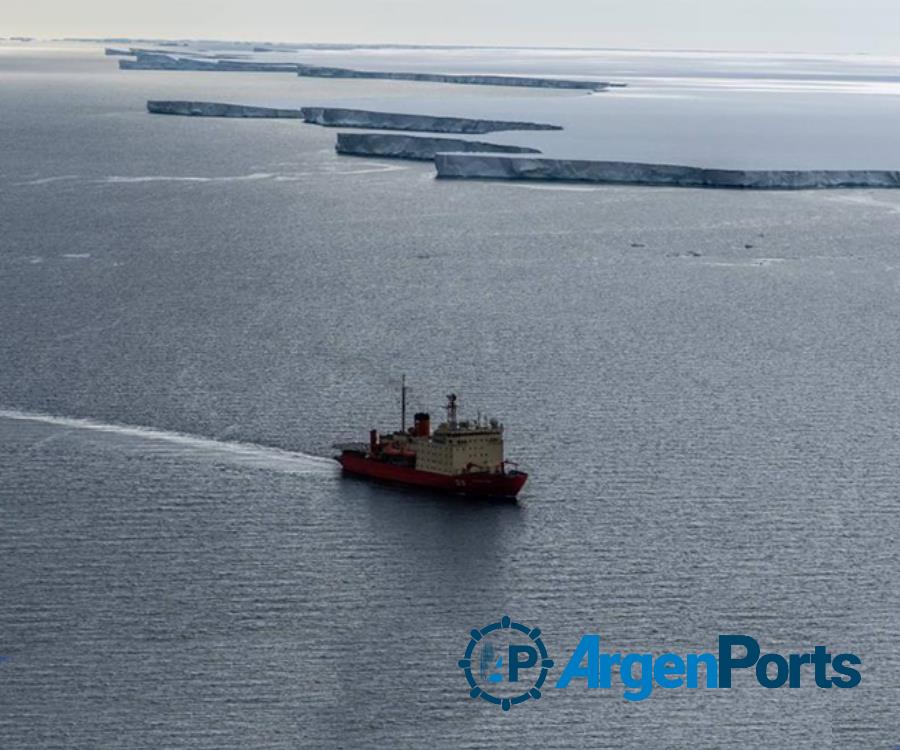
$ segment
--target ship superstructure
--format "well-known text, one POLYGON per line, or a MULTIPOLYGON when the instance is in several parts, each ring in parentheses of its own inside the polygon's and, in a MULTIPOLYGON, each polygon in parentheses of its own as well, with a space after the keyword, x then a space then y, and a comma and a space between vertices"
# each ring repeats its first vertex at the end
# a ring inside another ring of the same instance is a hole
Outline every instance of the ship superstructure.
POLYGON ((458 400, 455 394, 447 395, 446 418, 432 433, 430 415, 423 412, 415 413, 412 427, 406 428, 406 387, 404 378, 401 394, 401 430, 382 435, 375 429, 370 431, 369 442, 337 445, 342 451, 338 459, 346 472, 378 479, 469 495, 515 497, 526 481, 528 476, 504 458, 503 425, 496 420, 479 417, 471 421, 458 419, 458 400))

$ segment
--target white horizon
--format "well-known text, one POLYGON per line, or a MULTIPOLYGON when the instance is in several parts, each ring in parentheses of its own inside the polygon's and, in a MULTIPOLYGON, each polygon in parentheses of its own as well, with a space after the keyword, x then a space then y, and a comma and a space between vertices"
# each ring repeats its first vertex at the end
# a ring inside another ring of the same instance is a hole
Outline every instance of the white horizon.
POLYGON ((37 0, 6 10, 0 37, 27 36, 50 40, 66 38, 116 38, 302 44, 398 45, 685 52, 899 55, 900 5, 880 0, 782 0, 571 0, 559 0, 550 7, 543 1, 458 0, 452 4, 410 0, 344 0, 341 4, 284 0, 260 0, 252 5, 215 3, 210 0, 159 0, 152 4, 124 7, 114 0, 83 0, 77 4, 54 0, 37 0))

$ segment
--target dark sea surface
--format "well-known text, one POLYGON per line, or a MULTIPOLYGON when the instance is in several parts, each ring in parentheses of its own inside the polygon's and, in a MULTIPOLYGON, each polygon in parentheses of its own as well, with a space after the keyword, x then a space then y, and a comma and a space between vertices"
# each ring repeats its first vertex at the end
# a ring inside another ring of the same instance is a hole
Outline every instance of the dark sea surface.
POLYGON ((290 121, 244 121, 148 116, 148 97, 297 105, 342 101, 471 114, 544 114, 573 96, 370 81, 329 81, 268 74, 121 73, 93 47, 0 47, 0 657, 0 748, 653 747, 893 748, 900 744, 900 514, 900 384, 900 193, 885 191, 773 193, 439 181, 428 164, 337 157, 333 131, 290 121), (469 632, 506 614, 540 628, 558 667, 585 632, 601 633, 604 651, 713 651, 720 633, 748 633, 770 651, 803 653, 819 643, 862 657, 862 684, 854 690, 817 690, 808 672, 802 688, 765 690, 743 673, 732 690, 660 690, 641 703, 625 702, 621 690, 548 689, 541 700, 506 713, 470 698, 458 666, 469 632), (486 411, 505 422, 507 453, 532 475, 517 504, 477 503, 343 480, 329 457, 331 444, 398 422, 400 373, 412 385, 411 408, 436 411, 453 389, 467 414, 486 411))

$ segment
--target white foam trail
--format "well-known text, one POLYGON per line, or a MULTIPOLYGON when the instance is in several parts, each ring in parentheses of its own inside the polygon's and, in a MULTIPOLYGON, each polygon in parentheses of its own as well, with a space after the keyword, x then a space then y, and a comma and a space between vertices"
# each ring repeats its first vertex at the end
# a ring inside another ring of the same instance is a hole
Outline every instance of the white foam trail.
POLYGON ((610 184, 604 185, 588 186, 566 185, 539 185, 510 182, 502 185, 516 189, 521 189, 541 191, 568 192, 596 192, 601 191, 610 192, 610 187, 618 187, 620 186, 610 184))
POLYGON ((331 170, 327 173, 338 175, 351 175, 373 173, 399 171, 407 170, 408 166, 393 164, 389 164, 374 162, 369 166, 350 169, 339 169, 331 170))
POLYGON ((106 184, 121 185, 166 182, 203 184, 212 183, 251 182, 269 180, 279 182, 289 182, 304 181, 311 177, 352 175, 406 170, 408 166, 380 163, 374 163, 367 166, 347 169, 339 165, 316 170, 279 173, 271 172, 258 172, 242 175, 213 176, 177 175, 141 175, 133 176, 113 175, 98 179, 81 178, 77 175, 66 175, 42 178, 29 181, 12 183, 16 186, 34 186, 69 180, 84 179, 90 184, 106 184))
POLYGON ((62 175, 58 176, 54 176, 13 183, 16 186, 36 186, 54 183, 55 182, 66 181, 80 179, 79 175, 62 175))
POLYGON ((327 458, 255 444, 217 440, 189 434, 139 426, 105 423, 88 419, 63 417, 17 410, 0 409, 0 419, 34 422, 70 429, 85 430, 178 447, 178 453, 188 453, 198 457, 225 460, 233 463, 280 472, 299 474, 333 474, 337 469, 336 462, 327 458))
POLYGON ((125 184, 155 182, 190 182, 199 183, 222 182, 254 181, 271 179, 277 176, 271 173, 254 173, 245 175, 209 177, 193 176, 153 175, 137 176, 110 176, 100 181, 112 184, 125 184))
POLYGON ((838 195, 828 196, 827 200, 876 208, 881 208, 892 213, 900 213, 900 205, 889 200, 879 199, 867 193, 855 195, 838 195))
POLYGON ((701 261, 700 265, 715 267, 759 268, 763 267, 767 267, 775 264, 787 262, 787 258, 757 258, 747 261, 701 261))

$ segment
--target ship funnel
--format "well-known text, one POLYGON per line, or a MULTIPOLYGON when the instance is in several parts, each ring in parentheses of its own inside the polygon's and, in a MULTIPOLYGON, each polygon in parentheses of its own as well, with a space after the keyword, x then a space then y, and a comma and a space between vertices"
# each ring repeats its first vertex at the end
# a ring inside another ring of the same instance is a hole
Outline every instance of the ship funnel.
POLYGON ((377 429, 371 429, 370 432, 370 454, 376 454, 379 441, 379 435, 377 429))
POLYGON ((421 412, 414 415, 414 427, 413 434, 418 437, 428 437, 430 434, 430 414, 421 412))

